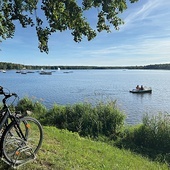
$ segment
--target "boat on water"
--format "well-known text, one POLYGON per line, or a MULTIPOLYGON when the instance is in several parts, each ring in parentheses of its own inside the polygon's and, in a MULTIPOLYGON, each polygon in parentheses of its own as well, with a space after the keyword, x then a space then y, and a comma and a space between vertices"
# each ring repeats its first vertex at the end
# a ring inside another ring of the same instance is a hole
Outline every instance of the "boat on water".
POLYGON ((52 72, 42 71, 38 74, 43 75, 52 75, 52 72))
POLYGON ((66 72, 62 72, 65 73, 73 73, 73 71, 64 71, 66 72))
POLYGON ((27 72, 21 71, 21 74, 27 74, 27 72))
POLYGON ((2 73, 6 73, 6 70, 2 70, 2 73))
POLYGON ((34 71, 27 71, 27 73, 34 73, 34 71))
POLYGON ((41 75, 52 75, 52 72, 50 71, 44 71, 42 68, 41 71, 38 73, 41 75))
POLYGON ((144 93, 152 93, 152 88, 151 87, 147 88, 149 87, 145 87, 142 89, 133 89, 128 92, 135 93, 141 93, 139 94, 144 93))
POLYGON ((20 73, 23 74, 27 74, 27 71, 25 67, 21 70, 20 69, 20 73))

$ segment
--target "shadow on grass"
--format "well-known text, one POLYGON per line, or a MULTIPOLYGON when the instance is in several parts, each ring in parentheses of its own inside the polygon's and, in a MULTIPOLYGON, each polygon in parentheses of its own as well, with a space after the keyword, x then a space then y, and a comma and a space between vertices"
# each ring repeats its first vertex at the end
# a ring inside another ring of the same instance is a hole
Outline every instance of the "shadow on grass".
POLYGON ((5 161, 0 160, 0 170, 10 170, 15 169, 13 168, 4 162, 5 161))
POLYGON ((154 150, 149 148, 147 148, 140 146, 135 145, 132 141, 128 142, 126 141, 122 141, 117 143, 114 145, 121 149, 130 150, 130 151, 140 155, 149 159, 153 161, 155 161, 167 164, 170 166, 170 151, 164 152, 158 150, 154 150))

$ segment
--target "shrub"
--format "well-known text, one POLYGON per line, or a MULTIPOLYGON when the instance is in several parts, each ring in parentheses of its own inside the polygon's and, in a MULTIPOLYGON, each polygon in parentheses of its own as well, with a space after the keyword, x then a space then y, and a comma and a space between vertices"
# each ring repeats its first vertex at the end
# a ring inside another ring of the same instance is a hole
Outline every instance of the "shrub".
POLYGON ((66 112, 65 113, 67 117, 67 129, 74 132, 80 132, 82 127, 81 128, 82 124, 82 118, 85 110, 84 107, 86 107, 82 104, 76 104, 74 105, 67 105, 65 109, 66 112))
POLYGON ((138 129, 134 132, 134 140, 136 144, 141 146, 155 150, 159 151, 157 152, 167 153, 167 151, 170 151, 170 115, 166 114, 160 114, 162 113, 158 114, 158 115, 150 117, 147 115, 144 116, 143 121, 143 125, 138 129))
POLYGON ((85 136, 89 136, 95 138, 93 137, 98 137, 101 132, 102 134, 101 128, 102 128, 101 126, 101 122, 99 120, 99 116, 97 112, 95 112, 95 108, 91 107, 93 106, 89 104, 86 104, 86 106, 84 110, 84 112, 82 116, 81 122, 82 122, 81 128, 80 135, 85 136))
POLYGON ((40 123, 45 124, 46 120, 45 116, 47 112, 47 110, 45 106, 41 103, 37 101, 37 102, 34 103, 33 113, 33 117, 34 117, 40 121, 40 123))
POLYGON ((31 111, 35 110, 34 109, 34 104, 32 100, 26 97, 22 99, 21 99, 18 103, 16 107, 16 110, 23 112, 22 113, 28 110, 31 111))
POLYGON ((55 104, 54 105, 52 108, 53 109, 49 109, 45 116, 45 125, 55 126, 61 129, 66 129, 67 127, 67 123, 66 125, 67 120, 65 112, 65 106, 62 106, 55 104))
POLYGON ((133 126, 129 128, 124 131, 124 135, 122 139, 121 139, 115 143, 118 147, 123 147, 127 149, 129 149, 141 154, 149 157, 152 159, 165 162, 170 163, 170 116, 169 114, 165 114, 159 113, 160 114, 149 117, 147 114, 143 117, 143 121, 141 125, 133 126))
POLYGON ((26 113, 26 111, 30 111, 34 114, 30 115, 36 118, 42 123, 44 123, 46 120, 44 118, 47 111, 46 107, 41 103, 37 101, 33 102, 32 100, 26 97, 22 99, 18 102, 18 103, 16 107, 16 111, 20 111, 22 113, 26 113))
POLYGON ((72 105, 67 105, 63 111, 60 110, 60 107, 55 108, 58 109, 55 111, 54 109, 50 111, 52 116, 52 121, 50 116, 46 119, 50 119, 51 124, 53 121, 57 127, 60 128, 65 128, 71 131, 76 132, 83 136, 97 137, 100 135, 104 135, 112 138, 117 136, 121 131, 122 127, 124 124, 125 115, 120 112, 116 107, 115 102, 110 102, 106 104, 105 104, 101 102, 96 106, 94 108, 91 104, 87 103, 83 103, 72 105))
POLYGON ((99 121, 100 121, 102 125, 102 130, 101 128, 102 134, 103 134, 109 137, 114 139, 115 138, 119 135, 121 131, 124 124, 125 116, 116 106, 116 102, 114 101, 110 101, 112 102, 105 103, 101 102, 98 104, 96 108, 96 112, 97 112, 99 117, 99 121))
POLYGON ((63 106, 55 104, 52 108, 48 110, 40 103, 38 101, 34 102, 30 99, 26 98, 22 98, 24 99, 20 100, 17 106, 17 110, 24 112, 28 110, 32 111, 34 114, 32 115, 36 118, 44 125, 56 126, 57 128, 64 129, 68 129, 69 131, 78 132, 80 135, 93 137, 95 138, 101 136, 106 136, 112 138, 112 139, 118 136, 121 131, 124 124, 125 115, 117 109, 115 102, 115 101, 110 102, 106 103, 100 102, 94 106, 91 105, 93 104, 87 103, 80 103, 72 105, 69 105, 63 106))

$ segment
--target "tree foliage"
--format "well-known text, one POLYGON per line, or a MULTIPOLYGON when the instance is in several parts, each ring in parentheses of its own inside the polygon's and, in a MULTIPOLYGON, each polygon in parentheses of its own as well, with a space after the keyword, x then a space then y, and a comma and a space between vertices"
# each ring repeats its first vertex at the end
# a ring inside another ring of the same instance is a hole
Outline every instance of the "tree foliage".
POLYGON ((20 21, 19 22, 24 29, 28 26, 35 27, 39 43, 39 47, 40 51, 48 53, 48 40, 50 35, 55 32, 60 31, 71 30, 71 34, 72 34, 75 42, 80 42, 84 36, 89 40, 93 39, 97 35, 97 31, 98 32, 105 30, 110 33, 110 26, 113 26, 116 30, 120 27, 118 26, 123 23, 122 19, 118 15, 127 9, 127 1, 133 3, 139 0, 83 0, 79 1, 73 0, 15 0, 0 0, 0 35, 1 41, 14 36, 15 30, 16 21, 20 21), (93 8, 97 8, 98 13, 96 29, 92 29, 89 22, 87 18, 85 18, 84 12, 93 8))

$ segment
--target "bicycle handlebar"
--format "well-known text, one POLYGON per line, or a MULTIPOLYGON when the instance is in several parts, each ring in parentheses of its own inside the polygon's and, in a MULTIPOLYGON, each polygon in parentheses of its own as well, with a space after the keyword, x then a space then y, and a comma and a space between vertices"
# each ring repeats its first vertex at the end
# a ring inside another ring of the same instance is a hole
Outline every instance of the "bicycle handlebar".
POLYGON ((3 88, 4 87, 0 86, 0 94, 3 94, 5 96, 3 100, 2 100, 5 105, 6 99, 7 99, 13 96, 17 97, 19 96, 15 93, 10 93, 6 94, 3 90, 3 88))

